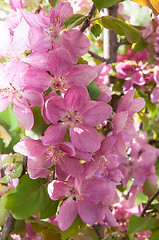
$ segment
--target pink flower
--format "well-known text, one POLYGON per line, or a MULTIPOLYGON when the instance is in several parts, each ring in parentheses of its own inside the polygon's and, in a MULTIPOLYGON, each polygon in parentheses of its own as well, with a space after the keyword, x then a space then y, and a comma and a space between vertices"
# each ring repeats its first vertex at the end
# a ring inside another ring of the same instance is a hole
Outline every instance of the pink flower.
POLYGON ((62 32, 64 29, 64 22, 65 18, 73 13, 72 7, 71 7, 70 3, 60 1, 56 10, 51 8, 49 16, 44 16, 37 14, 30 13, 26 11, 22 12, 24 18, 31 28, 29 33, 30 49, 40 53, 48 51, 50 49, 55 49, 61 47, 66 49, 70 53, 73 63, 77 63, 79 57, 87 53, 90 47, 90 43, 87 37, 80 31, 76 29, 70 29, 72 30, 62 32), (41 43, 39 46, 39 42, 41 43))
POLYGON ((50 144, 54 145, 54 138, 56 133, 56 137, 60 142, 63 138, 66 132, 66 128, 68 128, 71 140, 73 144, 78 150, 86 152, 93 152, 97 151, 100 147, 100 141, 98 133, 93 127, 100 124, 110 116, 112 110, 110 106, 105 103, 101 102, 91 101, 89 100, 89 96, 87 90, 84 86, 74 85, 68 90, 63 98, 60 96, 54 96, 47 100, 45 104, 46 110, 46 115, 49 121, 53 123, 45 132, 45 136, 41 138, 44 144, 50 144), (50 130, 52 134, 50 136, 50 130))
POLYGON ((50 196, 52 200, 56 200, 62 197, 69 196, 62 204, 60 207, 59 212, 56 218, 60 229, 63 231, 70 227, 73 222, 78 214, 79 214, 82 220, 86 223, 92 225, 97 221, 98 217, 98 208, 97 203, 101 201, 108 205, 111 203, 115 193, 115 189, 113 184, 109 183, 105 184, 105 181, 100 179, 92 178, 81 181, 81 180, 74 179, 69 178, 68 182, 64 182, 55 180, 48 185, 48 191, 50 196))
POLYGON ((9 0, 10 2, 11 8, 14 10, 22 8, 24 8, 24 0, 9 0))
POLYGON ((67 90, 68 87, 73 84, 78 84, 86 86, 90 84, 95 78, 97 74, 96 70, 92 67, 91 66, 82 64, 74 65, 72 63, 71 57, 68 51, 67 51, 63 48, 58 48, 49 55, 48 60, 48 65, 50 73, 53 75, 51 82, 52 82, 51 87, 54 89, 58 90, 63 91, 67 90))

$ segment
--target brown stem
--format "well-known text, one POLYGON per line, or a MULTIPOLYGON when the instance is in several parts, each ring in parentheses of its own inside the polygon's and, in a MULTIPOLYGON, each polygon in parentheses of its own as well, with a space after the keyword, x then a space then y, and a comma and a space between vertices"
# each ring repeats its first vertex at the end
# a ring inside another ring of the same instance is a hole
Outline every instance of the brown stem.
POLYGON ((82 32, 86 31, 84 30, 87 29, 90 25, 90 21, 96 9, 96 6, 93 4, 91 9, 89 13, 89 17, 85 20, 81 27, 80 31, 82 32))
POLYGON ((98 224, 94 224, 93 227, 99 238, 99 239, 103 239, 104 237, 104 226, 100 225, 102 224, 96 223, 98 224))
POLYGON ((6 221, 4 225, 3 229, 0 235, 0 240, 3 240, 8 237, 13 227, 13 225, 14 219, 12 215, 8 210, 8 215, 6 219, 6 221))
MULTIPOLYGON (((117 36, 113 30, 109 30, 109 57, 111 61, 111 63, 113 63, 117 61, 117 48, 118 50, 117 36)), ((113 6, 108 8, 108 13, 109 15, 114 17, 117 18, 117 15, 118 5, 113 5, 113 6)))
POLYGON ((144 207, 144 208, 140 216, 143 217, 144 217, 144 216, 146 212, 146 209, 147 211, 149 207, 154 199, 158 196, 159 192, 159 188, 154 194, 154 195, 151 196, 148 201, 144 207))
POLYGON ((101 57, 95 53, 91 51, 88 51, 88 52, 92 57, 97 59, 101 61, 102 62, 110 63, 110 59, 106 59, 102 57, 101 57))

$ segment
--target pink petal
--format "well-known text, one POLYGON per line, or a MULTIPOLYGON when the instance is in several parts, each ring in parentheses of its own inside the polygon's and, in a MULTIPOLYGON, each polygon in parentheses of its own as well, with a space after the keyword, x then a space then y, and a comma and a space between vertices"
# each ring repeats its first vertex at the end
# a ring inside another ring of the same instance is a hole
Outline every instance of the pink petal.
POLYGON ((128 110, 130 102, 133 100, 134 92, 135 94, 135 89, 133 90, 129 90, 123 97, 118 106, 117 111, 117 112, 126 111, 128 110))
POLYGON ((159 99, 159 87, 155 87, 152 92, 151 97, 151 101, 152 103, 156 103, 159 99))
POLYGON ((46 110, 46 116, 52 123, 56 123, 59 120, 65 116, 67 110, 66 101, 61 97, 56 95, 47 100, 45 104, 46 110))
POLYGON ((145 105, 145 102, 143 98, 139 97, 132 100, 134 101, 131 102, 129 110, 128 110, 131 117, 134 113, 141 111, 144 107, 145 105))
POLYGON ((128 115, 128 111, 122 111, 118 113, 117 112, 113 119, 112 124, 113 122, 113 130, 114 134, 117 134, 122 131, 124 127, 127 120, 128 115))
POLYGON ((97 220, 97 208, 96 204, 91 202, 85 198, 82 200, 81 198, 78 202, 77 200, 77 206, 78 212, 81 218, 86 224, 93 225, 97 220))
POLYGON ((58 17, 62 20, 60 21, 64 22, 65 18, 68 17, 68 16, 73 14, 73 8, 72 8, 70 3, 68 2, 64 2, 60 1, 58 5, 57 11, 58 15, 58 17))
POLYGON ((82 85, 86 86, 90 84, 96 77, 97 75, 97 70, 92 67, 88 65, 79 65, 81 64, 74 66, 71 70, 69 74, 67 74, 67 79, 68 77, 69 82, 73 84, 73 83, 82 85))
POLYGON ((30 54, 26 57, 27 58, 21 59, 24 63, 30 64, 29 65, 34 68, 38 68, 43 70, 48 71, 48 66, 47 64, 48 54, 49 56, 48 52, 38 53, 40 52, 34 52, 30 54))
POLYGON ((77 177, 82 175, 83 169, 82 165, 77 159, 72 157, 72 158, 68 156, 68 158, 66 155, 65 160, 62 159, 59 163, 60 166, 63 171, 67 173, 73 177, 76 177, 77 179, 77 177))
POLYGON ((49 182, 48 189, 48 193, 49 195, 52 200, 57 200, 62 197, 66 197, 65 196, 69 191, 68 185, 61 181, 53 180, 50 184, 49 182))
POLYGON ((23 76, 24 81, 27 85, 28 86, 36 90, 36 91, 43 92, 47 90, 50 85, 51 81, 50 83, 51 78, 47 72, 41 69, 29 69, 23 76))
POLYGON ((71 57, 68 51, 67 51, 63 48, 59 48, 52 52, 51 52, 48 58, 48 62, 49 70, 55 77, 62 77, 66 75, 71 69, 72 68, 72 64, 71 57))
POLYGON ((34 140, 30 138, 24 138, 14 146, 14 151, 17 152, 18 152, 26 156, 35 157, 40 155, 44 153, 47 149, 47 147, 43 145, 41 141, 39 140, 34 140))
POLYGON ((71 140, 74 146, 79 150, 85 152, 96 152, 100 147, 100 139, 97 131, 93 128, 88 126, 83 125, 79 125, 77 126, 71 126, 70 130, 70 134, 71 140))
POLYGON ((44 145, 51 145, 55 146, 55 145, 60 143, 64 137, 66 133, 66 125, 62 123, 56 123, 58 124, 53 124, 47 128, 47 129, 44 134, 46 134, 42 137, 42 141, 44 145))
POLYGON ((77 210, 76 203, 72 198, 68 198, 68 199, 64 201, 62 205, 60 206, 59 213, 56 218, 56 219, 58 223, 59 228, 63 231, 64 231, 70 227, 75 219, 77 215, 77 210))
POLYGON ((41 166, 41 163, 39 163, 39 158, 34 158, 29 157, 28 160, 28 171, 30 178, 35 179, 41 177, 39 178, 43 178, 47 176, 48 176, 51 171, 46 169, 41 166))
POLYGON ((65 101, 66 100, 68 108, 71 110, 77 110, 81 108, 84 108, 85 105, 87 100, 89 99, 89 95, 86 88, 84 86, 78 85, 73 85, 66 93, 64 97, 65 101))
POLYGON ((106 136, 106 138, 102 141, 101 150, 102 154, 105 155, 107 153, 111 153, 115 142, 117 138, 116 136, 112 135, 108 136, 106 136))
POLYGON ((0 107, 0 112, 3 112, 8 106, 10 102, 10 98, 9 94, 7 94, 4 92, 0 92, 0 104, 1 102, 0 107))
POLYGON ((73 145, 71 142, 63 142, 58 145, 60 149, 61 150, 71 156, 75 156, 76 153, 73 145))
POLYGON ((112 107, 106 103, 93 101, 88 101, 90 102, 86 103, 84 108, 81 112, 82 115, 85 123, 91 126, 96 126, 103 123, 103 121, 104 121, 109 117, 112 112, 112 107))
POLYGON ((28 101, 31 105, 31 107, 39 106, 43 106, 44 102, 42 93, 40 93, 37 91, 33 89, 27 88, 25 88, 22 93, 22 95, 25 99, 29 100, 28 101))
MULTIPOLYGON (((63 33, 61 37, 61 42, 57 44, 60 46, 66 48, 66 50, 70 53, 72 60, 73 63, 77 63, 78 59, 78 57, 80 57, 87 53, 90 48, 90 42, 88 38, 80 31, 76 29, 72 29, 64 32, 63 33)), ((56 45, 56 39, 55 41, 55 47, 56 45)))
POLYGON ((34 119, 32 111, 27 102, 24 98, 23 98, 16 100, 16 101, 14 105, 13 110, 15 113, 19 121, 24 127, 25 128, 28 130, 29 130, 33 127, 34 121, 34 119))
POLYGON ((29 36, 28 36, 30 43, 30 48, 34 51, 40 52, 44 52, 52 48, 52 44, 51 41, 50 36, 45 33, 42 28, 37 27, 33 27, 29 32, 29 36))

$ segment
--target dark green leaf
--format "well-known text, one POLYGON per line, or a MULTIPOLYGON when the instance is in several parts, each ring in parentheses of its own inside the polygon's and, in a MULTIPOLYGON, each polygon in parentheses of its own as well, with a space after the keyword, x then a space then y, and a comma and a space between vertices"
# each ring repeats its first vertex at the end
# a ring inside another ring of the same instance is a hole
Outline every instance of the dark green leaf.
POLYGON ((29 216, 40 212, 48 206, 49 198, 47 190, 47 187, 43 185, 43 180, 41 179, 30 179, 28 175, 24 175, 19 181, 18 185, 14 193, 8 195, 6 204, 6 208, 11 211, 11 212, 15 219, 24 219, 29 217, 29 216))
POLYGON ((152 235, 150 236, 149 240, 158 240, 159 238, 159 228, 156 229, 152 231, 152 235))
POLYGON ((67 239, 73 235, 77 234, 78 233, 84 228, 86 224, 83 222, 79 216, 80 215, 78 215, 71 226, 65 231, 62 232, 62 240, 66 240, 67 239))
POLYGON ((49 0, 50 5, 54 8, 57 8, 58 4, 60 0, 49 0))
POLYGON ((132 47, 133 52, 138 52, 143 51, 147 46, 149 44, 144 41, 140 41, 138 42, 133 44, 132 47))
MULTIPOLYGON (((146 180, 144 184, 143 191, 143 192, 146 196, 151 197, 158 189, 152 184, 151 184, 149 180, 146 180)), ((159 195, 157 195, 156 199, 159 201, 159 195)))
POLYGON ((104 16, 101 18, 102 24, 104 27, 115 31, 116 34, 122 35, 126 37, 128 41, 132 43, 134 42, 138 42, 140 40, 141 34, 139 30, 132 26, 127 24, 123 21, 117 19, 111 16, 104 16))
POLYGON ((124 1, 122 0, 93 0, 94 3, 99 10, 103 8, 107 8, 112 6, 118 3, 124 1))
POLYGON ((83 21, 87 18, 89 17, 87 16, 85 16, 81 14, 73 14, 69 16, 65 19, 65 20, 64 24, 66 28, 67 30, 68 28, 68 30, 77 26, 83 23, 83 21))
POLYGON ((140 217, 133 215, 130 218, 128 228, 128 235, 129 235, 131 239, 132 237, 135 233, 143 232, 147 230, 151 230, 156 228, 158 225, 158 220, 154 218, 150 218, 140 217))
POLYGON ((101 93, 101 92, 98 86, 95 82, 96 81, 92 81, 87 87, 87 89, 89 93, 91 100, 93 100, 97 98, 101 93))
POLYGON ((92 33, 95 37, 99 37, 101 33, 102 30, 100 25, 99 24, 95 24, 91 27, 91 31, 92 33))
POLYGON ((57 227, 59 226, 56 226, 50 223, 36 220, 30 220, 33 231, 43 238, 47 240, 61 240, 61 230, 57 227))

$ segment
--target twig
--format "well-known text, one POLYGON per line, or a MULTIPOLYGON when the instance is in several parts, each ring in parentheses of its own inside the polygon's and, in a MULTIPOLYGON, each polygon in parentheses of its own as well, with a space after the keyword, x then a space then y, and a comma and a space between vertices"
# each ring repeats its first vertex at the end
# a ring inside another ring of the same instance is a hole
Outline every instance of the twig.
POLYGON ((95 53, 91 51, 88 51, 88 52, 92 57, 97 59, 101 61, 102 62, 111 63, 111 60, 110 59, 106 59, 102 57, 101 57, 95 53))
POLYGON ((148 201, 144 207, 144 208, 140 216, 143 217, 144 217, 144 216, 146 212, 146 209, 147 211, 152 201, 157 197, 159 193, 159 189, 154 193, 155 194, 151 196, 148 201))
POLYGON ((89 13, 89 17, 86 19, 81 27, 80 31, 82 32, 86 31, 84 30, 89 27, 90 23, 90 21, 96 9, 96 6, 93 4, 91 9, 89 13))
POLYGON ((8 237, 13 227, 13 223, 14 219, 11 213, 9 212, 8 211, 8 216, 7 216, 5 224, 2 231, 0 235, 0 240, 3 240, 8 237))
POLYGON ((99 239, 103 239, 104 237, 104 226, 98 223, 96 224, 94 224, 93 227, 96 233, 99 238, 99 239))

